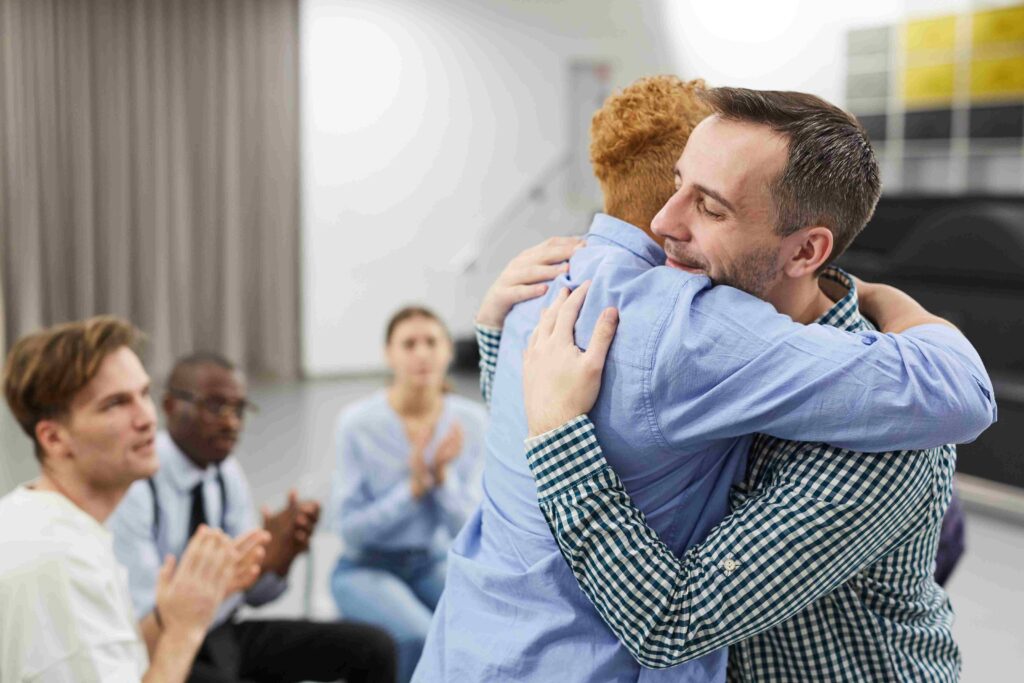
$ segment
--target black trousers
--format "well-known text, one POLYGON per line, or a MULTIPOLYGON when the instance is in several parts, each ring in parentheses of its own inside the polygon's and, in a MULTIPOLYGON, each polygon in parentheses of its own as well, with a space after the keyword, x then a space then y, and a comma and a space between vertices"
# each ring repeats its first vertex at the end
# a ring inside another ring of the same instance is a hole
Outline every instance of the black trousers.
POLYGON ((295 620, 226 622, 208 633, 198 654, 188 683, 236 683, 253 682, 344 681, 348 683, 394 683, 396 676, 396 654, 394 642, 383 630, 369 625, 348 621, 323 623, 295 620))

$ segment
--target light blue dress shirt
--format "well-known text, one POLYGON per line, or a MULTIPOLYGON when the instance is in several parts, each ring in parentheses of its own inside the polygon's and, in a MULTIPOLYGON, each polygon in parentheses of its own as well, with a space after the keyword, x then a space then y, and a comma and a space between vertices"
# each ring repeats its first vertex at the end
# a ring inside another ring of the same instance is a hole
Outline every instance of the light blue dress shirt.
POLYGON ((545 297, 517 305, 505 321, 493 387, 482 503, 455 541, 449 554, 447 582, 414 681, 557 681, 561 683, 627 681, 722 681, 725 673, 725 649, 668 670, 642 669, 619 643, 582 592, 560 553, 539 509, 534 478, 527 466, 523 443, 527 433, 521 386, 522 352, 541 311, 563 286, 594 280, 576 327, 576 343, 586 349, 597 317, 606 306, 618 307, 621 317, 605 370, 601 393, 590 415, 610 463, 653 529, 677 555, 698 541, 727 513, 729 487, 742 477, 752 433, 763 432, 785 439, 823 441, 861 452, 921 448, 973 439, 996 418, 991 383, 976 352, 958 332, 941 325, 920 326, 900 335, 843 332, 831 327, 798 325, 761 300, 729 287, 712 287, 709 278, 662 267, 666 255, 642 230, 599 213, 587 237, 587 246, 572 257, 569 274, 558 279, 545 297))
MULTIPOLYGON (((154 506, 152 491, 146 480, 136 481, 107 523, 113 535, 115 556, 128 569, 131 598, 140 620, 153 610, 158 573, 164 557, 169 553, 179 559, 187 544, 192 489, 202 481, 206 517, 209 525, 219 527, 223 518, 223 530, 233 538, 260 526, 253 503, 249 485, 235 457, 228 457, 220 466, 228 503, 226 514, 214 466, 201 470, 182 452, 166 432, 160 431, 155 439, 160 468, 153 478, 159 505, 154 506), (158 507, 160 516, 157 524, 153 515, 158 507)), ((287 589, 286 579, 268 571, 244 594, 237 593, 228 597, 219 609, 211 629, 227 620, 243 603, 256 606, 272 601, 287 589)))
POLYGON ((432 464, 438 446, 455 422, 462 426, 464 436, 462 452, 447 469, 444 483, 417 500, 411 493, 409 462, 411 447, 400 418, 389 404, 386 390, 382 390, 346 408, 339 417, 336 432, 336 465, 333 479, 330 517, 334 528, 342 537, 347 555, 356 559, 362 549, 385 550, 446 550, 480 499, 484 437, 487 419, 487 412, 480 403, 452 394, 445 395, 441 414, 424 454, 425 463, 432 464))

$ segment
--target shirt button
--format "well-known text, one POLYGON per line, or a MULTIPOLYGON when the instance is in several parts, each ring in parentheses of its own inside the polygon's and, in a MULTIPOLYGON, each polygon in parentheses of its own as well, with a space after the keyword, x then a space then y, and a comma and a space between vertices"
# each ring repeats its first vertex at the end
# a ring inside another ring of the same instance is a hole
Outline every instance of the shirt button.
POLYGON ((724 560, 721 566, 723 570, 726 574, 732 574, 739 566, 737 561, 730 557, 724 560))
POLYGON ((870 335, 866 335, 861 338, 864 345, 870 345, 874 344, 877 340, 876 336, 870 335))

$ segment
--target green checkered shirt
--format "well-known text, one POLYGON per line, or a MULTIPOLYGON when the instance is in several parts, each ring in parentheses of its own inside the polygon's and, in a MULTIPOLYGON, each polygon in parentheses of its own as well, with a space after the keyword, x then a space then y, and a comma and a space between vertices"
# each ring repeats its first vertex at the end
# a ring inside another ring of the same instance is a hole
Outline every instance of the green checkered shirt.
MULTIPOLYGON (((929 450, 870 454, 853 452, 818 443, 791 442, 760 435, 754 440, 745 481, 733 490, 732 511, 702 542, 678 558, 660 541, 605 460, 588 417, 583 416, 528 442, 528 461, 537 481, 540 505, 561 551, 581 586, 609 626, 640 663, 649 667, 669 667, 729 645, 729 681, 799 682, 820 681, 957 681, 962 661, 951 633, 952 611, 947 595, 933 582, 932 573, 941 520, 951 495, 956 450, 950 446, 929 450)), ((872 327, 858 312, 854 283, 843 271, 833 268, 823 274, 849 290, 818 322, 854 332, 872 327)), ((482 391, 487 399, 501 330, 479 328, 482 391)))

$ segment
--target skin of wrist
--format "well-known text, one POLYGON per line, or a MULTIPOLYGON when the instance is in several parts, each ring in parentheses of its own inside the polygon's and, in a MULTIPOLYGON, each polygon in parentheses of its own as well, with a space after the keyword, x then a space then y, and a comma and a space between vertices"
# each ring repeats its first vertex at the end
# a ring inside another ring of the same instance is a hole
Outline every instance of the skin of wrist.
POLYGON ((478 314, 474 321, 475 324, 492 328, 501 328, 503 324, 503 318, 497 318, 478 314))
POLYGON ((556 422, 552 420, 542 420, 528 425, 528 438, 533 438, 546 433, 567 422, 569 420, 560 420, 556 422))
POLYGON ((160 634, 160 641, 162 642, 166 639, 170 643, 198 647, 204 640, 207 630, 206 626, 198 625, 191 625, 173 621, 170 623, 166 623, 160 634))

